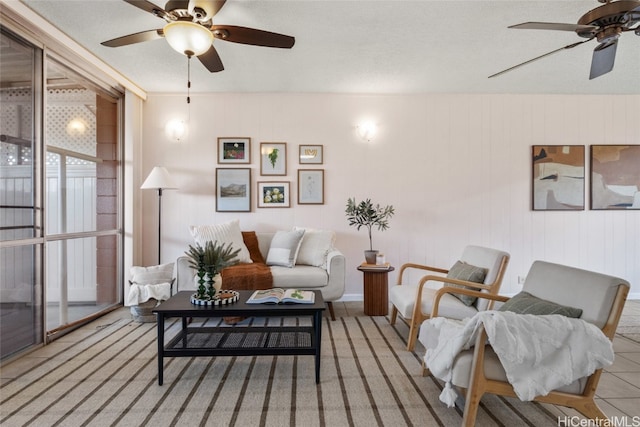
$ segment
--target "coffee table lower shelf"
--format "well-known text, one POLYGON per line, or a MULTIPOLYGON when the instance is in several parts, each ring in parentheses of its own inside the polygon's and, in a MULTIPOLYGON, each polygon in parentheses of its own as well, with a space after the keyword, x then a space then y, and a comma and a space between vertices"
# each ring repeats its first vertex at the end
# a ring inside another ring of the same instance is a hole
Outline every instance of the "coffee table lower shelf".
POLYGON ((316 346, 313 327, 190 327, 181 331, 166 344, 163 352, 165 357, 216 356, 271 355, 316 355, 316 346))

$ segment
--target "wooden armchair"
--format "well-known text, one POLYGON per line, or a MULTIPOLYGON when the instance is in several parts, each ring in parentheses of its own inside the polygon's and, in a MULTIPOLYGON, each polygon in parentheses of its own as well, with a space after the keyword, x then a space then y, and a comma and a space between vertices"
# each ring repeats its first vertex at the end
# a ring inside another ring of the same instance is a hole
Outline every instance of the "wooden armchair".
POLYGON ((463 301, 454 295, 465 295, 476 297, 474 292, 469 293, 471 287, 483 293, 498 294, 509 260, 509 254, 499 250, 477 246, 467 246, 463 252, 460 261, 485 270, 484 278, 480 283, 443 276, 445 274, 450 274, 450 270, 417 264, 409 263, 402 265, 399 271, 397 284, 391 287, 389 296, 392 307, 390 323, 395 324, 398 313, 410 322, 410 329, 407 348, 411 352, 414 348, 420 326, 424 320, 439 316, 460 319, 471 317, 479 311, 490 309, 494 302, 484 299, 478 299, 471 303, 463 301), (406 284, 404 274, 408 269, 416 269, 441 274, 423 276, 417 284, 406 284), (429 281, 444 284, 441 288, 435 289, 425 286, 429 281), (451 287, 456 284, 463 287, 451 287))
MULTIPOLYGON (((536 260, 532 266, 526 279, 522 290, 541 300, 538 304, 549 302, 582 310, 580 318, 599 327, 607 338, 612 340, 619 321, 630 286, 628 282, 619 278, 566 266, 536 260)), ((487 341, 487 334, 482 325, 473 347, 458 354, 452 367, 451 378, 452 385, 460 389, 461 394, 465 396, 463 426, 475 426, 480 400, 485 393, 514 397, 517 396, 496 353, 487 341)), ((598 369, 594 373, 548 393, 547 395, 534 397, 535 401, 573 408, 589 419, 594 420, 595 425, 608 424, 608 419, 594 400, 602 369, 598 369)), ((438 339, 433 328, 428 322, 421 327, 419 340, 427 348, 436 348, 438 339)), ((505 302, 511 298, 474 292, 479 298, 505 302)), ((532 314, 541 308, 533 308, 524 312, 532 314)))

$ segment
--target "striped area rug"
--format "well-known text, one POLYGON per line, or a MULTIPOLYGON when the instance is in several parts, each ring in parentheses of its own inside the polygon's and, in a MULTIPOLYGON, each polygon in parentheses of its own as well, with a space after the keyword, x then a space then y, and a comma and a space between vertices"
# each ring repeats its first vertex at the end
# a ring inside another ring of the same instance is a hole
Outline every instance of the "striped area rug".
MULTIPOLYGON (((86 329, 82 338, 71 341, 59 340, 40 350, 47 359, 18 377, 4 382, 0 391, 0 426, 11 426, 260 426, 458 426, 462 419, 459 410, 446 408, 438 399, 442 385, 431 376, 421 377, 420 355, 405 351, 405 330, 390 326, 386 317, 343 317, 334 321, 324 320, 320 385, 315 383, 314 358, 310 356, 290 356, 171 358, 165 359, 164 386, 157 385, 156 323, 137 323, 121 318, 102 328, 86 329)), ((557 426, 557 419, 541 405, 485 395, 478 419, 478 426, 557 426)), ((177 321, 167 326, 167 335, 174 334, 178 327, 177 321)), ((218 319, 207 319, 206 324, 216 323, 218 319)), ((249 319, 246 323, 261 322, 261 319, 249 319)), ((300 323, 306 319, 288 319, 300 323)))

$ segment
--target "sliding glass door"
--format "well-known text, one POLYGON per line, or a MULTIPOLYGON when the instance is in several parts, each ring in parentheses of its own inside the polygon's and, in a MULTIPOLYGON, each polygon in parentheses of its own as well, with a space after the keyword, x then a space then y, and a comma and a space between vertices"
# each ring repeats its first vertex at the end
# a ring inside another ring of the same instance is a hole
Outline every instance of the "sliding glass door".
POLYGON ((122 253, 121 208, 120 116, 121 94, 100 86, 74 70, 60 58, 44 54, 41 50, 2 28, 0 47, 0 320, 0 360, 35 345, 54 339, 64 331, 104 312, 122 302, 121 265, 122 253))
POLYGON ((46 300, 47 310, 46 326, 50 336, 68 325, 107 309, 120 301, 118 289, 119 217, 120 210, 118 145, 118 99, 111 96, 57 61, 48 57, 46 70, 45 159, 46 300))
POLYGON ((42 93, 41 82, 37 70, 41 69, 42 59, 41 52, 23 41, 3 31, 0 34, 0 264, 0 349, 2 357, 41 343, 43 339, 42 328, 43 321, 42 298, 42 262, 43 244, 41 223, 42 219, 42 208, 38 190, 38 148, 36 144, 36 123, 39 117, 38 93, 42 93))

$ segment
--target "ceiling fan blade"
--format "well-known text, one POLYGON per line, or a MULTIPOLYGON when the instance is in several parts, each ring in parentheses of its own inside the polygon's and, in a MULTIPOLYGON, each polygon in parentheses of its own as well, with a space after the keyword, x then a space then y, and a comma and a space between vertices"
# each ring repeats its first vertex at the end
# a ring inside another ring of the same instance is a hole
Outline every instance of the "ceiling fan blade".
POLYGON ((177 9, 184 10, 188 10, 189 2, 189 0, 169 0, 165 5, 165 10, 169 12, 170 12, 177 9))
POLYGON ((585 25, 562 23, 536 22, 527 22, 523 23, 510 26, 507 28, 516 29, 529 29, 550 30, 581 32, 580 33, 595 31, 598 27, 591 25, 585 25))
POLYGON ((136 33, 112 39, 101 43, 103 45, 109 47, 118 47, 143 42, 159 39, 164 37, 162 29, 158 29, 154 30, 150 30, 136 33))
POLYGON ((222 25, 212 25, 211 30, 216 38, 232 42, 251 45, 279 48, 291 48, 295 43, 295 38, 290 36, 261 30, 238 26, 222 25))
POLYGON ((627 28, 629 28, 636 24, 634 23, 640 22, 640 6, 637 7, 629 11, 625 14, 625 18, 626 20, 627 18, 628 22, 627 28))
POLYGON ((530 63, 566 49, 570 49, 577 46, 587 42, 594 38, 592 38, 585 40, 571 44, 549 52, 539 56, 516 65, 494 74, 489 76, 489 78, 497 77, 498 76, 530 63))
POLYGON ((183 0, 187 5, 183 8, 189 10, 192 15, 195 8, 200 8, 203 13, 207 16, 203 17, 209 20, 218 13, 218 12, 225 4, 227 0, 183 0))
POLYGON ((604 43, 599 45, 594 49, 591 66, 590 75, 589 79, 591 80, 609 72, 613 69, 618 41, 617 39, 608 43, 604 43))
POLYGON ((224 70, 224 67, 220 58, 213 44, 208 51, 203 54, 198 56, 198 58, 203 65, 211 72, 218 72, 224 70))
POLYGON ((213 10, 212 14, 214 15, 225 5, 226 1, 227 0, 214 0, 212 1, 213 5, 213 10))
POLYGON ((163 9, 155 4, 149 1, 145 0, 124 0, 125 2, 154 15, 158 17, 163 18, 167 15, 167 12, 163 9))

